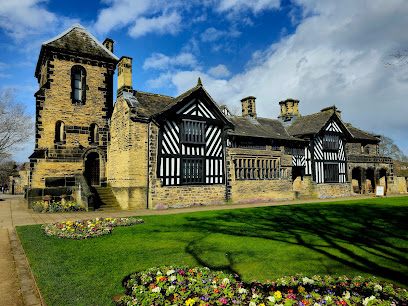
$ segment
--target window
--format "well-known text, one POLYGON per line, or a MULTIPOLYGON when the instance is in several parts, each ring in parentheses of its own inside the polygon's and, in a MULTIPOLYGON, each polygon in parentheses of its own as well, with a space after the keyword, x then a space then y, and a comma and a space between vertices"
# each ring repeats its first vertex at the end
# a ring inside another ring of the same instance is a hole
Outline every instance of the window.
POLYGON ((338 164, 324 164, 324 178, 325 182, 331 182, 335 183, 339 182, 339 168, 338 164))
POLYGON ((339 148, 339 137, 338 135, 326 134, 323 139, 323 149, 326 150, 338 150, 339 148))
POLYGON ((285 147, 285 154, 291 155, 304 156, 305 154, 305 149, 303 148, 289 147, 285 147))
POLYGON ((286 171, 280 172, 279 167, 279 159, 259 158, 239 158, 234 160, 235 170, 235 174, 236 180, 253 180, 257 179, 262 180, 276 179, 280 178, 282 174, 286 175, 286 171))
POLYGON ((182 183, 185 184, 195 184, 204 183, 203 166, 203 159, 190 158, 188 159, 183 159, 182 162, 182 183))
POLYGON ((65 129, 65 125, 63 121, 57 121, 55 127, 55 143, 65 143, 65 136, 66 138, 65 129))
POLYGON ((90 126, 90 130, 89 143, 92 144, 98 144, 99 142, 99 129, 97 124, 93 123, 90 126))
POLYGON ((181 141, 182 143, 199 144, 205 144, 205 122, 196 121, 190 120, 183 120, 182 123, 182 128, 181 141))
POLYGON ((72 67, 71 72, 71 89, 72 89, 71 93, 72 103, 75 104, 85 104, 86 96, 86 71, 82 66, 76 65, 72 67))

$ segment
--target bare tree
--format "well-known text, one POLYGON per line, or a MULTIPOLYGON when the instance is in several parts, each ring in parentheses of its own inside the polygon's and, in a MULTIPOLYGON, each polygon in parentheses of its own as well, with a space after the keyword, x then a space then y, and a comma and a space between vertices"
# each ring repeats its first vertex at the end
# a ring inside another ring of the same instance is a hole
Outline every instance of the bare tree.
POLYGON ((380 155, 390 157, 395 160, 403 162, 408 162, 408 158, 400 149, 394 142, 391 138, 387 137, 388 136, 381 135, 381 141, 379 145, 379 151, 380 155))
POLYGON ((25 114, 25 106, 21 103, 16 101, 16 96, 14 90, 10 89, 0 90, 0 161, 9 156, 9 152, 19 149, 19 145, 23 144, 27 140, 28 140, 32 132, 33 124, 31 116, 25 114))

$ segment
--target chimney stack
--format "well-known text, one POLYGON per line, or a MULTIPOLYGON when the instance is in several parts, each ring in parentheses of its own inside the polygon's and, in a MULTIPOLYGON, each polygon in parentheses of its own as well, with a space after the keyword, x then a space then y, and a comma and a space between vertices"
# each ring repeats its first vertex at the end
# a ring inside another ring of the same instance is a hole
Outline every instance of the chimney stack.
POLYGON ((252 96, 247 96, 249 97, 244 98, 241 100, 242 108, 242 116, 251 117, 249 118, 256 119, 257 117, 255 107, 255 101, 256 97, 252 96))
POLYGON ((117 93, 118 97, 123 91, 131 92, 133 90, 132 85, 132 58, 126 56, 122 56, 118 64, 118 88, 117 93))
POLYGON ((113 53, 113 47, 114 41, 112 39, 108 38, 106 38, 103 43, 103 46, 111 52, 113 53))
POLYGON ((289 99, 285 99, 287 100, 281 101, 279 102, 281 110, 281 114, 278 117, 284 126, 288 126, 292 124, 292 123, 296 118, 300 116, 298 108, 299 100, 289 99))

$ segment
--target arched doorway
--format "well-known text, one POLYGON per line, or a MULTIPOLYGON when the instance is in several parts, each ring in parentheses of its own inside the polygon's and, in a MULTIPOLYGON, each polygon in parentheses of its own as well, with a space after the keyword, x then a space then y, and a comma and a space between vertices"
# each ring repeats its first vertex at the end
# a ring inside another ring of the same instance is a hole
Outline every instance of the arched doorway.
POLYGON ((86 156, 85 163, 85 176, 88 181, 89 184, 95 186, 99 186, 100 184, 100 158, 99 154, 95 152, 92 152, 86 156))
POLYGON ((375 178, 374 169, 370 168, 368 169, 367 170, 366 175, 367 181, 366 179, 367 185, 367 191, 370 192, 374 192, 375 188, 375 178))
POLYGON ((356 193, 361 193, 362 188, 361 183, 361 175, 362 177, 361 169, 359 168, 354 168, 352 171, 352 181, 353 191, 356 193))
POLYGON ((292 174, 293 190, 296 191, 301 191, 304 189, 303 182, 304 172, 304 167, 294 166, 292 169, 292 174))

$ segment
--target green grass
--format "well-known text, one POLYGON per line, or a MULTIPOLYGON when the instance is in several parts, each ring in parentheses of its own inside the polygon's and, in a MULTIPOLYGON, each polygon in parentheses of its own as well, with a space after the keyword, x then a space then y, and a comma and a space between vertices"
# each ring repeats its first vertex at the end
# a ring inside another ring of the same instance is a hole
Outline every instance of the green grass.
POLYGON ((408 288, 408 197, 344 201, 324 203, 241 209, 143 217, 146 223, 130 227, 116 228, 111 235, 87 240, 67 240, 43 236, 39 225, 18 227, 17 230, 43 296, 48 305, 111 305, 110 296, 122 293, 121 280, 128 274, 155 266, 170 265, 205 266, 239 274, 244 281, 273 279, 281 276, 302 273, 309 276, 316 274, 346 275, 351 277, 357 275, 374 276, 408 288))

